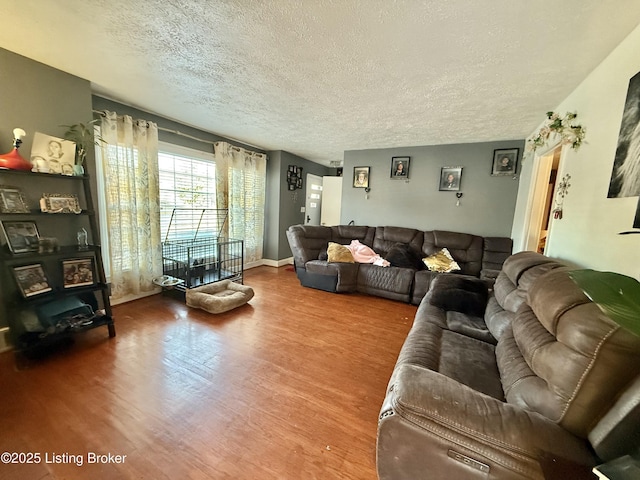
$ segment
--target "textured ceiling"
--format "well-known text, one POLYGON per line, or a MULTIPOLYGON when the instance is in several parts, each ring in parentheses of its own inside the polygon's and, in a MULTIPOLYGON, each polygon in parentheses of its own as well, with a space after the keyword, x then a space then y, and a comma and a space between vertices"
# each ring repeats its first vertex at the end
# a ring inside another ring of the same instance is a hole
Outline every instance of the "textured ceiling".
POLYGON ((640 22, 639 0, 262 0, 88 0, 0 0, 2 19, 0 46, 91 81, 96 94, 193 126, 270 150, 285 150, 321 164, 342 159, 345 150, 519 139, 529 135, 544 118, 544 113, 561 102, 640 22))

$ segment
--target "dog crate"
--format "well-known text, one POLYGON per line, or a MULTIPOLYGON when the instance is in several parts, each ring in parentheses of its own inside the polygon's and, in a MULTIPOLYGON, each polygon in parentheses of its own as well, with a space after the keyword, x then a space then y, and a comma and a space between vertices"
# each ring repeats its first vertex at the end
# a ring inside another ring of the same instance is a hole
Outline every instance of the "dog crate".
POLYGON ((222 232, 227 216, 227 209, 192 209, 174 208, 172 213, 165 238, 162 243, 163 263, 163 274, 182 280, 174 288, 183 290, 227 279, 243 284, 244 256, 244 247, 243 240, 223 237, 222 232))

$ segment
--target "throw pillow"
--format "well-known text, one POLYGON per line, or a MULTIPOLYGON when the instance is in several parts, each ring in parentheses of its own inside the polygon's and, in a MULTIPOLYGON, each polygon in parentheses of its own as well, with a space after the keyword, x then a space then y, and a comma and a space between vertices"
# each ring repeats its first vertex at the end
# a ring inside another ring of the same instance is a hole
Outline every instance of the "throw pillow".
POLYGON ((418 253, 412 249, 409 245, 401 243, 395 243, 390 249, 385 257, 385 258, 392 266, 420 270, 424 268, 424 266, 418 253))
POLYGON ((327 250, 328 259, 327 261, 331 263, 332 262, 355 263, 353 256, 349 249, 345 246, 333 242, 329 242, 327 250))
POLYGON ((447 311, 454 311, 482 317, 484 313, 488 300, 488 289, 485 282, 474 277, 456 274, 444 274, 436 276, 431 283, 429 290, 425 297, 426 301, 430 304, 447 311))
POLYGON ((422 259, 424 263, 430 271, 443 272, 448 272, 460 270, 460 268, 456 261, 455 261, 449 252, 445 247, 438 252, 422 259))

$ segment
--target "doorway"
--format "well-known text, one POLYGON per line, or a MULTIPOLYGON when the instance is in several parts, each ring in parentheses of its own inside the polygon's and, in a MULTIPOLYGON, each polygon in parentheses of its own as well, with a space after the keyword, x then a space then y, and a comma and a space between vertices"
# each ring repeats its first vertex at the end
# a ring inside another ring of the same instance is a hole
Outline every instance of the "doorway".
POLYGON ((544 254, 547 250, 553 222, 552 212, 554 203, 558 173, 560 169, 562 147, 559 145, 542 156, 536 157, 532 179, 532 190, 529 201, 529 211, 528 232, 526 236, 525 250, 533 251, 544 254))
POLYGON ((323 178, 312 174, 307 174, 306 189, 305 212, 305 218, 304 225, 320 225, 320 219, 322 202, 323 178))

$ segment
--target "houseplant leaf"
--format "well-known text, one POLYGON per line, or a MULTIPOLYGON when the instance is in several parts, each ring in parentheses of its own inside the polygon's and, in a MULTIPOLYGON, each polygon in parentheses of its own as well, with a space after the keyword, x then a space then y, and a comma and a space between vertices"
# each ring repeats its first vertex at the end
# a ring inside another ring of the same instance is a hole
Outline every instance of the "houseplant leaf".
POLYGON ((597 271, 589 269, 569 271, 570 277, 583 291, 606 315, 618 324, 636 335, 640 337, 640 282, 630 277, 618 273, 597 271))

